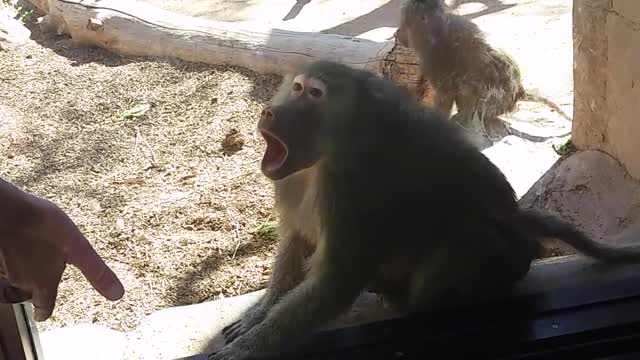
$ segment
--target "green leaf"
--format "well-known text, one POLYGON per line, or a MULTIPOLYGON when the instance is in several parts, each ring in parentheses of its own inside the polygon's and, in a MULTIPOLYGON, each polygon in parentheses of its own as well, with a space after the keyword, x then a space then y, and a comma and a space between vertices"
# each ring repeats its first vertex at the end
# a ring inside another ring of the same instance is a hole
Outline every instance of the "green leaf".
POLYGON ((560 146, 552 145, 552 146, 555 152, 559 155, 565 155, 570 152, 573 148, 573 147, 572 143, 570 138, 566 143, 559 145, 560 146))
POLYGON ((277 231, 277 222, 268 222, 260 225, 256 227, 254 231, 255 235, 262 239, 269 240, 277 240, 278 236, 277 231))
POLYGON ((120 121, 140 117, 146 114, 147 111, 152 107, 148 104, 141 104, 123 112, 123 113, 119 115, 118 120, 120 121))

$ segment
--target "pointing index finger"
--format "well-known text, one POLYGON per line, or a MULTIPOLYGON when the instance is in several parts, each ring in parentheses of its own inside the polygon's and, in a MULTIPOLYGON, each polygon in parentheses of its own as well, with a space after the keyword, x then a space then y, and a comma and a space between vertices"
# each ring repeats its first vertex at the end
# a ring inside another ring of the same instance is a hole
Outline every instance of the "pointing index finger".
POLYGON ((93 287, 104 297, 112 301, 118 300, 124 295, 124 289, 122 284, 116 275, 106 264, 76 226, 72 225, 68 239, 69 243, 66 252, 67 262, 78 268, 93 287))

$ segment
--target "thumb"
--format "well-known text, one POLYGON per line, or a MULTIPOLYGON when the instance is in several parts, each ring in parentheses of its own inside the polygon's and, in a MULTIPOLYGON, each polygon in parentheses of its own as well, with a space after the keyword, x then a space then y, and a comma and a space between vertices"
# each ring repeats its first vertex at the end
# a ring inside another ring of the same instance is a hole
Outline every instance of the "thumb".
POLYGON ((74 225, 69 238, 69 246, 65 248, 67 249, 66 259, 68 263, 73 265, 78 268, 93 287, 104 297, 112 301, 118 300, 124 295, 124 289, 122 284, 116 275, 106 264, 93 248, 88 241, 74 225))
POLYGON ((0 279, 0 303, 9 304, 18 303, 23 302, 28 300, 32 297, 28 292, 12 286, 6 279, 0 279))

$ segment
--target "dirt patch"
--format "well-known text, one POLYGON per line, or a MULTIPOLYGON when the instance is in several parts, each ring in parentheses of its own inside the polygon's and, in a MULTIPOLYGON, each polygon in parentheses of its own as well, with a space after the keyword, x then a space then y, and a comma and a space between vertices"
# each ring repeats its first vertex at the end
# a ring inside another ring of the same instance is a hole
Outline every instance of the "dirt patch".
POLYGON ((256 74, 246 69, 200 65, 160 59, 126 59, 98 49, 77 48, 65 37, 42 34, 34 27, 32 40, 21 46, 6 44, 7 51, 0 51, 0 175, 27 190, 56 202, 74 219, 91 242, 124 282, 127 292, 121 301, 113 303, 103 300, 73 267, 65 273, 54 316, 39 327, 41 331, 81 323, 98 323, 117 330, 133 330, 144 316, 158 309, 246 293, 266 286, 276 239, 265 228, 274 218, 271 186, 258 169, 264 144, 254 131, 259 111, 272 94, 279 78, 256 74))

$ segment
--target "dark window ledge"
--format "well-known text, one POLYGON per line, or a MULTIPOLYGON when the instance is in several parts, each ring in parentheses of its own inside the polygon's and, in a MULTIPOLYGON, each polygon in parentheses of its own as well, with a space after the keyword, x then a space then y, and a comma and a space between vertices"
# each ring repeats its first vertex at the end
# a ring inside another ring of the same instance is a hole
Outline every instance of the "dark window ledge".
MULTIPOLYGON (((316 334, 298 352, 285 358, 302 360, 341 359, 452 359, 458 356, 475 359, 621 359, 640 359, 640 265, 614 267, 601 265, 579 255, 542 260, 534 264, 530 273, 520 286, 518 295, 504 299, 496 299, 491 304, 477 305, 421 317, 391 319, 350 327, 325 331, 316 334)), ((184 358, 184 360, 205 360, 205 354, 184 358)))

